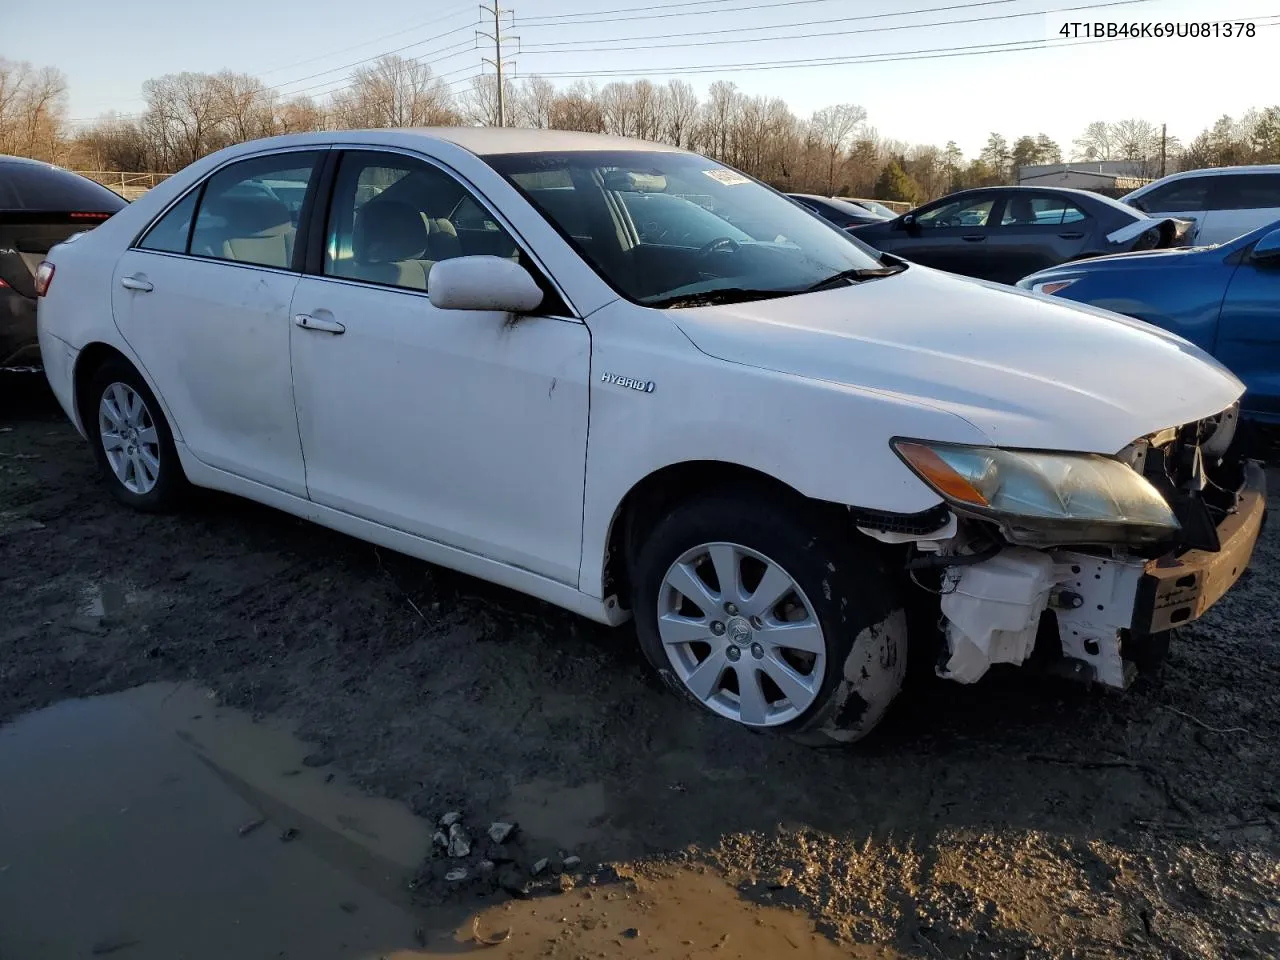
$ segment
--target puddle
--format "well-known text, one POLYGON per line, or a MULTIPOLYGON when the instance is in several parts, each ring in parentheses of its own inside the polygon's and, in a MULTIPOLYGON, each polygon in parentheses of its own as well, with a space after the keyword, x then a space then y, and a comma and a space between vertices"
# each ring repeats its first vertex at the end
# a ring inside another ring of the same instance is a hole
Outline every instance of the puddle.
MULTIPOLYGON (((155 684, 107 697, 68 701, 0 728, 0 957, 76 957, 108 954, 121 960, 290 956, 360 960, 417 948, 422 927, 438 929, 459 919, 420 913, 409 900, 407 878, 429 848, 427 826, 402 805, 362 794, 335 770, 305 767, 301 760, 314 749, 292 737, 287 723, 254 721, 243 713, 218 707, 209 695, 192 687, 155 684)), ((99 596, 108 615, 112 600, 99 596)))
MULTIPOLYGON (((218 706, 210 693, 187 685, 152 684, 119 694, 64 702, 0 728, 0 957, 112 957, 121 960, 224 960, 228 957, 304 957, 308 960, 419 960, 480 950, 494 958, 661 957, 665 958, 888 957, 893 954, 835 945, 817 934, 805 914, 751 904, 714 873, 689 870, 665 873, 622 871, 625 881, 508 903, 468 898, 428 910, 412 900, 408 882, 430 850, 432 826, 400 803, 365 795, 293 734, 290 724, 218 706), (475 931, 488 938, 511 934, 494 947, 475 942, 475 931)), ((590 843, 601 835, 608 814, 601 784, 569 788, 545 781, 515 787, 511 807, 527 834, 568 843, 590 843)), ((116 602, 129 602, 124 588, 84 595, 107 616, 116 602)))

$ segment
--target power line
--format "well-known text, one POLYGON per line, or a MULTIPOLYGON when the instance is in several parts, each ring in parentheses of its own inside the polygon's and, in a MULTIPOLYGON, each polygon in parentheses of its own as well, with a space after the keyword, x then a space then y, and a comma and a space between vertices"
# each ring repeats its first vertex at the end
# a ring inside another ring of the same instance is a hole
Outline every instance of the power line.
MULTIPOLYGON (((617 8, 601 12, 610 14, 643 11, 651 12, 661 10, 670 10, 681 7, 694 6, 704 6, 722 3, 735 2, 735 0, 683 0, 681 2, 660 5, 652 4, 646 6, 617 8)), ((552 20, 557 21, 591 15, 578 12, 534 16, 529 19, 535 21, 552 20)), ((812 2, 831 2, 831 0, 812 0, 812 2)))
MULTIPOLYGON (((576 20, 571 23, 576 26, 600 23, 625 22, 695 16, 734 14, 758 10, 823 3, 832 0, 771 0, 771 2, 756 3, 730 8, 705 11, 691 11, 680 13, 654 13, 632 16, 576 20)), ((867 15, 865 19, 871 20, 907 16, 917 14, 1000 5, 1016 2, 1018 0, 977 0, 977 2, 956 3, 945 6, 867 15)), ((522 19, 519 24, 523 27, 562 27, 570 24, 560 22, 539 23, 522 19)))
MULTIPOLYGON (((284 81, 272 88, 278 91, 280 87, 287 86, 317 77, 362 65, 421 45, 472 29, 471 23, 449 31, 439 34, 350 63, 289 81, 284 81)), ((432 54, 424 54, 423 58, 432 54)))
MULTIPOLYGON (((688 33, 656 35, 599 40, 564 41, 529 45, 529 53, 582 52, 602 52, 708 46, 728 44, 769 42, 903 31, 953 25, 973 24, 1153 2, 1155 0, 1109 0, 1109 2, 1086 4, 1070 7, 911 24, 865 27, 849 30, 767 37, 744 37, 725 40, 664 44, 647 44, 601 48, 597 50, 577 51, 571 49, 593 43, 614 43, 626 40, 663 40, 684 38, 688 33)), ((796 27, 818 26, 866 20, 866 17, 850 17, 785 24, 697 31, 700 36, 721 35, 796 27)))
POLYGON ((437 15, 430 20, 397 30, 384 35, 321 54, 299 61, 270 69, 255 75, 260 77, 316 62, 325 58, 395 37, 402 36, 409 32, 426 27, 437 26, 443 20, 472 10, 471 4, 467 4, 437 15))
POLYGON ((507 39, 513 39, 518 43, 518 37, 507 38, 502 28, 502 17, 503 11, 499 0, 493 0, 492 7, 481 3, 481 10, 493 16, 493 33, 477 31, 477 36, 492 40, 494 47, 494 58, 482 57, 482 63, 489 63, 494 67, 496 75, 497 127, 506 126, 505 85, 503 81, 503 71, 506 64, 503 57, 503 42, 507 39))
MULTIPOLYGON (((982 53, 1003 53, 1098 44, 1129 39, 1124 37, 1116 37, 1066 42, 1051 40, 1028 40, 999 43, 937 48, 847 57, 702 65, 626 70, 540 72, 535 75, 545 78, 586 78, 637 76, 680 76, 733 71, 738 72, 881 63, 973 56, 982 53)), ((1280 26, 1280 17, 1274 23, 1258 23, 1259 27, 1280 26)))

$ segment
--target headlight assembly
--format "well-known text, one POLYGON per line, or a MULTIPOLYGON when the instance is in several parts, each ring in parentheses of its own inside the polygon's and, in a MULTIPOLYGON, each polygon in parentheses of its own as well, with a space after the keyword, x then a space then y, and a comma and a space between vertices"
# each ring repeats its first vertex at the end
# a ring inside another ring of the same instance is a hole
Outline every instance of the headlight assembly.
POLYGON ((986 517, 1001 523, 1010 541, 1032 545, 1056 543, 1150 543, 1166 539, 1180 527, 1166 500, 1147 480, 1121 461, 1100 455, 1044 453, 904 440, 895 440, 892 446, 907 465, 959 512, 986 517))

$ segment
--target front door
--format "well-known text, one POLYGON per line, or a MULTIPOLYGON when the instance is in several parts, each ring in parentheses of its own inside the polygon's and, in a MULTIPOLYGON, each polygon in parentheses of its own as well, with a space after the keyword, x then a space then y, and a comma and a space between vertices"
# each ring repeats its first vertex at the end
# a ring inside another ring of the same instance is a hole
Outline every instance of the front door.
POLYGON ((998 200, 994 193, 943 202, 916 213, 912 223, 899 230, 895 230, 882 247, 886 251, 926 266, 974 277, 986 277, 989 266, 989 238, 998 200))
POLYGON ((514 318, 505 313, 445 310, 432 307, 425 288, 435 262, 477 251, 528 261, 498 216, 490 214, 480 238, 475 223, 455 224, 448 215, 484 205, 450 174, 418 158, 383 151, 349 151, 340 159, 328 214, 326 250, 317 275, 302 278, 293 300, 292 351, 296 403, 310 497, 319 504, 575 585, 579 574, 587 429, 590 340, 588 328, 551 295, 538 314, 514 318))
POLYGON ((1215 356, 1246 384, 1247 390, 1242 400, 1242 409, 1272 422, 1280 422, 1280 260, 1256 261, 1247 259, 1234 270, 1220 312, 1215 356))
POLYGON ((164 398, 181 439, 191 454, 209 466, 304 497, 305 479, 293 399, 290 365, 290 303, 300 276, 293 263, 298 210, 261 186, 264 180, 287 183, 305 192, 314 181, 323 151, 282 152, 245 160, 223 168, 169 210, 117 264, 111 293, 115 322, 164 398))

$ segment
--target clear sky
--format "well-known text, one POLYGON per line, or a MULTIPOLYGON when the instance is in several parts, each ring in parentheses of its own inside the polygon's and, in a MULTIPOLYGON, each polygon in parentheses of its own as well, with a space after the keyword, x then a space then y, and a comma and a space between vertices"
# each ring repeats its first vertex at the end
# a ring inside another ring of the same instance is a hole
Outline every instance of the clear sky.
MULTIPOLYGON (((994 129, 1008 137, 1045 131, 1070 151, 1070 143, 1089 121, 1142 117, 1187 141, 1218 117, 1280 102, 1275 66, 1280 58, 1280 5, 1274 0, 1140 0, 1099 6, 1104 0, 686 0, 510 0, 516 75, 582 73, 606 82, 621 74, 663 82, 681 69, 706 70, 683 75, 701 94, 713 80, 730 79, 748 93, 781 96, 800 116, 834 102, 860 103, 880 135, 913 142, 956 142, 972 156, 994 129), (1055 30, 1070 21, 1157 22, 1202 21, 1251 20, 1258 24, 1254 38, 1065 40, 1055 30), (808 65, 829 58, 863 58, 863 62, 808 65), (1002 50, 974 55, 959 48, 987 45, 1002 50)), ((343 84, 353 62, 399 48, 403 56, 422 57, 459 90, 492 49, 476 50, 473 29, 480 16, 479 3, 466 0, 134 0, 117 12, 94 0, 58 0, 54 20, 46 4, 6 3, 0 56, 60 67, 70 79, 70 116, 83 119, 111 110, 128 114, 142 109, 141 85, 147 78, 171 72, 233 70, 255 74, 284 94, 303 92, 320 97, 343 84)))

